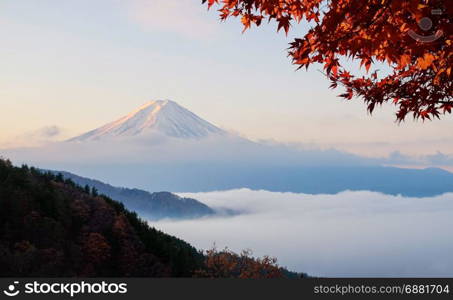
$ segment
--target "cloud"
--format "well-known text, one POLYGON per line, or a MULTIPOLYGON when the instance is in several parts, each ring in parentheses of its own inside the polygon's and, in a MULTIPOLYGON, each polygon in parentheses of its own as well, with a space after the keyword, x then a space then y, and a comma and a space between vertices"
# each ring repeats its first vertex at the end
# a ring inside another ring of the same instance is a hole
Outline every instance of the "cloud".
POLYGON ((209 248, 215 243, 220 248, 227 246, 236 251, 248 248, 252 249, 257 256, 268 255, 277 257, 280 264, 293 270, 306 272, 315 276, 383 276, 412 277, 453 276, 453 241, 449 238, 453 224, 453 194, 427 198, 411 198, 364 191, 354 192, 347 191, 334 195, 315 195, 258 191, 242 189, 220 192, 180 194, 199 200, 217 209, 224 208, 247 212, 242 215, 231 217, 218 217, 184 221, 162 221, 149 223, 157 228, 186 240, 201 249, 209 248))
POLYGON ((176 1, 162 0, 137 0, 130 2, 130 18, 139 24, 146 30, 160 32, 171 32, 189 38, 203 39, 207 37, 211 37, 218 25, 214 20, 210 19, 206 7, 201 5, 201 1, 197 2, 192 0, 180 0, 176 1))
POLYGON ((385 165, 396 166, 402 166, 422 168, 431 167, 435 167, 444 168, 448 170, 453 166, 453 155, 445 154, 439 151, 434 154, 420 155, 416 156, 412 156, 404 154, 398 151, 394 151, 387 157, 377 160, 381 163, 385 165))
POLYGON ((51 138, 56 137, 60 135, 62 131, 58 126, 52 125, 54 126, 50 126, 44 127, 40 129, 33 134, 31 135, 33 136, 41 138, 51 138))
POLYGON ((441 153, 443 152, 438 151, 437 153, 432 155, 427 155, 423 157, 431 164, 438 165, 442 165, 453 166, 453 155, 448 155, 441 153))
POLYGON ((445 153, 447 151, 453 148, 453 139, 449 137, 433 138, 425 137, 421 136, 414 140, 405 141, 405 140, 389 142, 384 141, 374 142, 362 142, 328 143, 324 144, 320 143, 313 145, 320 148, 333 147, 337 149, 364 156, 373 157, 380 157, 387 156, 394 152, 400 152, 406 154, 404 155, 415 157, 423 155, 435 154, 436 152, 440 151, 446 154, 453 154, 453 152, 445 153))
POLYGON ((33 131, 26 132, 8 139, 0 144, 1 148, 29 147, 34 147, 43 146, 49 143, 56 141, 64 135, 64 130, 56 125, 49 125, 51 126, 46 126, 33 131))
MULTIPOLYGON (((294 148, 289 145, 277 144, 262 144, 253 142, 234 135, 220 136, 212 136, 201 139, 182 139, 169 137, 152 131, 148 135, 137 137, 128 137, 86 142, 69 142, 57 143, 25 152, 21 152, 21 159, 30 159, 43 162, 78 162, 109 163, 118 162, 120 158, 122 163, 156 163, 169 162, 173 163, 182 162, 232 162, 259 165, 264 162, 269 165, 279 164, 288 165, 298 164, 305 165, 365 165, 374 163, 374 161, 331 149, 327 150, 302 150, 294 148)), ((57 129, 49 128, 36 131, 32 136, 36 138, 45 134, 53 133, 57 129)), ((11 155, 15 156, 16 151, 11 151, 11 155)))

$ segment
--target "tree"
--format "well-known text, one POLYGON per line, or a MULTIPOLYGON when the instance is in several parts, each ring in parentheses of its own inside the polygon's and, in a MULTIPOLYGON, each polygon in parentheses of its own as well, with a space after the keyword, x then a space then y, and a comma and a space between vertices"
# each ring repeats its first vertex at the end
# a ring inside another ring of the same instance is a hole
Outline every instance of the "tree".
POLYGON ((453 13, 453 7, 449 0, 290 0, 201 0, 209 6, 220 5, 219 13, 222 21, 232 17, 240 17, 245 30, 253 25, 260 26, 264 20, 277 22, 277 31, 283 29, 287 34, 294 24, 305 20, 311 26, 304 37, 295 39, 289 46, 289 55, 298 69, 318 63, 322 65, 327 78, 331 81, 331 88, 344 87, 345 91, 339 96, 349 100, 355 97, 362 98, 367 105, 368 111, 372 113, 376 106, 388 102, 395 104, 398 109, 396 116, 398 121, 403 121, 408 114, 412 114, 414 119, 423 119, 440 118, 441 114, 451 113, 453 106, 453 40, 453 25, 450 17, 453 13), (353 74, 350 65, 343 62, 344 58, 349 58, 360 63, 362 70, 361 74, 353 74), (378 63, 389 66, 390 72, 374 70, 378 63))
POLYGON ((87 183, 87 185, 85 185, 84 190, 85 193, 90 194, 90 187, 87 183))
POLYGON ((245 250, 238 254, 226 248, 219 252, 215 247, 206 251, 204 268, 196 271, 193 277, 216 278, 241 278, 246 279, 281 278, 285 278, 284 269, 283 269, 277 265, 277 259, 266 256, 262 258, 253 258, 251 251, 245 250))
POLYGON ((94 187, 92 187, 91 190, 91 194, 93 197, 97 197, 98 195, 98 190, 94 187))
POLYGON ((64 177, 62 173, 58 173, 55 178, 56 181, 61 183, 64 182, 64 177))

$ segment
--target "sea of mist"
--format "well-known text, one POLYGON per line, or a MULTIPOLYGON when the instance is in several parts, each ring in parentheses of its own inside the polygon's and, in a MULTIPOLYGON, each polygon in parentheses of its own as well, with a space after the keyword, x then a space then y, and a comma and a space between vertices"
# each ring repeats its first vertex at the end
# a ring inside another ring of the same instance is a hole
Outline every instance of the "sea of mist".
POLYGON ((240 212, 236 215, 221 215, 202 219, 181 221, 165 220, 157 222, 150 222, 152 226, 179 237, 202 249, 209 249, 215 244, 217 248, 228 247, 233 250, 252 249, 255 256, 271 255, 278 258, 279 264, 297 272, 305 272, 313 276, 352 277, 435 277, 453 276, 453 193, 423 198, 411 198, 364 191, 347 191, 332 195, 317 195, 255 191, 247 189, 202 193, 185 193, 180 195, 197 199, 221 212, 226 210, 240 212))

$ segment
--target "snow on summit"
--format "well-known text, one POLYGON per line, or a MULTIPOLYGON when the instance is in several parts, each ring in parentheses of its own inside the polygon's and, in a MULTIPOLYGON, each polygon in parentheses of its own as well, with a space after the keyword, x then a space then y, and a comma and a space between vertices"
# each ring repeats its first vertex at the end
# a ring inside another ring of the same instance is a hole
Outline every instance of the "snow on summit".
POLYGON ((113 122, 74 138, 69 141, 83 141, 100 140, 106 138, 138 136, 151 133, 157 133, 172 137, 181 138, 200 138, 212 135, 224 135, 226 132, 210 123, 204 120, 175 102, 170 100, 156 100, 149 102, 127 115, 113 122))

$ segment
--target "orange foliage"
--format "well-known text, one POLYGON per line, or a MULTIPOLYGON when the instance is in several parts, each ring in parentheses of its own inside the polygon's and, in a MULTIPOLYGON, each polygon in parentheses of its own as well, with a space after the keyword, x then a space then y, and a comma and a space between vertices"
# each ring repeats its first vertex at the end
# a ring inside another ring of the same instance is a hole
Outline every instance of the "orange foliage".
POLYGON ((253 258, 250 251, 242 251, 239 255, 226 248, 219 252, 215 247, 213 249, 206 251, 205 268, 195 272, 195 277, 220 278, 236 278, 249 279, 272 278, 283 278, 285 277, 281 268, 277 264, 277 259, 266 256, 262 258, 253 258))
POLYGON ((294 24, 306 20, 311 25, 304 37, 295 39, 288 50, 293 62, 301 68, 317 63, 322 64, 333 89, 342 85, 346 91, 339 96, 351 100, 354 96, 363 98, 371 114, 376 105, 389 102, 398 106, 397 119, 402 122, 409 113, 415 118, 430 119, 451 112, 453 104, 453 61, 452 22, 453 6, 450 0, 337 0, 333 1, 313 0, 202 0, 210 7, 218 3, 221 20, 240 16, 245 30, 254 24, 259 26, 264 19, 277 21, 277 30, 283 29, 287 34, 294 24), (352 75, 346 64, 339 62, 342 57, 359 61, 361 66, 365 67, 366 74, 352 75), (376 70, 369 73, 370 68, 378 62, 389 65, 390 73, 385 74, 376 70))

